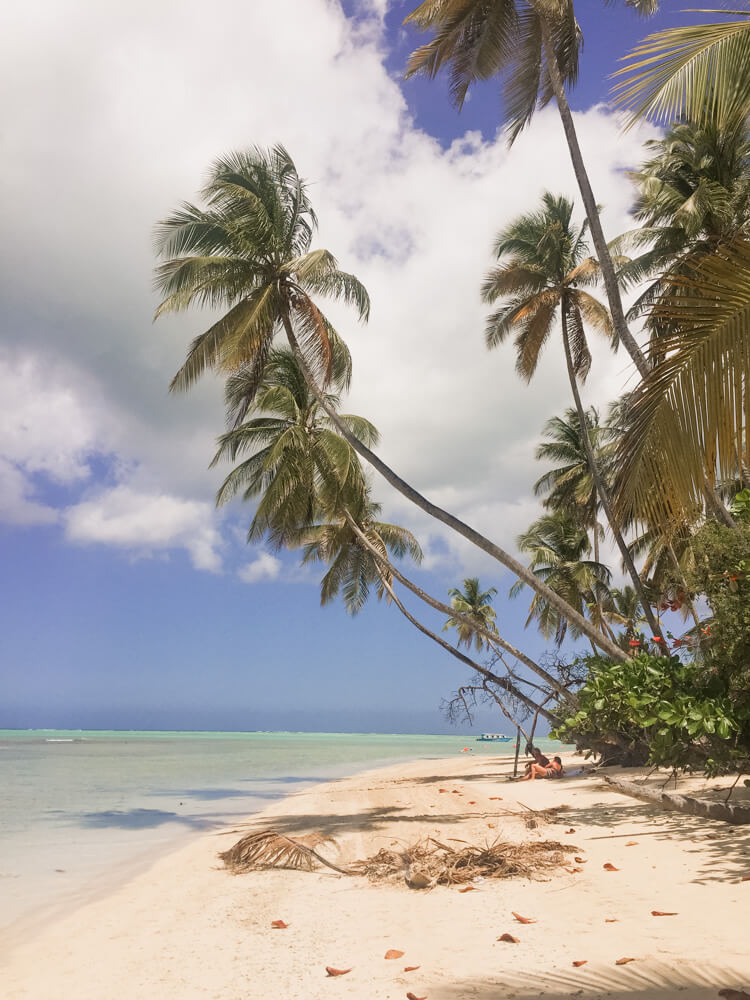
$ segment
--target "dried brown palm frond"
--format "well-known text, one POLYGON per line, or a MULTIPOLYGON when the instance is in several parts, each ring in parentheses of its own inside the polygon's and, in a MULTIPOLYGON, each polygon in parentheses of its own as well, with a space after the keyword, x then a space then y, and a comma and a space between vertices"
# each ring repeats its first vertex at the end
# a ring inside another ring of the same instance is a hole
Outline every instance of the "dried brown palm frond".
POLYGON ((326 842, 333 842, 333 840, 320 834, 313 834, 292 838, 272 830, 260 830, 251 833, 244 837, 228 850, 220 853, 219 857, 232 872, 237 874, 261 868, 282 868, 312 871, 318 863, 328 867, 342 874, 351 874, 348 870, 338 867, 317 852, 315 848, 326 842))
POLYGON ((541 872, 564 865, 564 854, 577 850, 573 845, 550 841, 536 843, 514 844, 497 841, 482 847, 470 844, 455 849, 431 837, 398 851, 383 849, 373 856, 351 865, 351 873, 365 875, 373 881, 383 881, 408 874, 408 881, 419 887, 467 883, 479 877, 490 878, 507 878, 517 876, 533 878, 541 872))

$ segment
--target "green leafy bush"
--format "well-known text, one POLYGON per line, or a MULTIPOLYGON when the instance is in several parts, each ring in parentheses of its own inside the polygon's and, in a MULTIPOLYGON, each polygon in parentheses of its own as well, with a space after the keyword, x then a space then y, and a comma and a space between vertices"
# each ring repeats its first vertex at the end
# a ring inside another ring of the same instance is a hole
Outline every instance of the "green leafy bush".
POLYGON ((741 735, 750 721, 750 713, 737 710, 720 675, 696 662, 682 662, 679 658, 641 653, 624 662, 615 662, 599 657, 587 657, 588 678, 578 693, 579 708, 576 714, 566 719, 553 735, 566 742, 575 742, 582 748, 602 752, 607 745, 614 755, 632 763, 647 762, 678 769, 703 768, 710 774, 726 772, 746 761, 749 755, 741 735))

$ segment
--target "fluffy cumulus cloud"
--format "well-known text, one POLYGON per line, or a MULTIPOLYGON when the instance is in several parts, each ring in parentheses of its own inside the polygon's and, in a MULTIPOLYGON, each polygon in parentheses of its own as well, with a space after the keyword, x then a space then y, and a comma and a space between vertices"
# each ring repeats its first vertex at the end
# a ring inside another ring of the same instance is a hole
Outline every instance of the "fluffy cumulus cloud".
POLYGON ((240 568, 237 575, 244 582, 250 584, 278 579, 283 565, 281 560, 265 552, 261 552, 255 559, 240 568))
POLYGON ((141 494, 127 486, 117 486, 81 502, 67 510, 64 515, 66 536, 73 542, 110 544, 143 554, 174 548, 186 548, 196 569, 216 571, 220 568, 219 548, 220 536, 213 522, 211 505, 203 502, 188 500, 168 495, 141 494))
MULTIPOLYGON (((7 485, 0 515, 24 523, 61 519, 70 541, 94 541, 140 552, 185 547, 197 568, 217 568, 220 525, 210 507, 218 476, 206 470, 222 420, 220 385, 209 377, 186 398, 169 398, 166 388, 191 339, 210 319, 196 314, 152 324, 150 231, 179 200, 193 197, 215 155, 232 148, 283 141, 307 179, 321 221, 320 240, 368 285, 373 301, 372 322, 364 329, 337 307, 330 312, 351 345, 356 373, 348 409, 365 414, 382 430, 382 455, 418 488, 507 545, 532 516, 533 444, 545 419, 569 404, 558 345, 551 343, 530 389, 515 377, 511 347, 489 354, 482 345, 483 311, 477 293, 495 232, 548 189, 576 195, 557 112, 547 108, 509 153, 501 136, 489 141, 470 133, 445 150, 409 120, 401 86, 384 68, 382 22, 387 0, 362 0, 359 20, 348 20, 333 0, 278 0, 273 5, 217 0, 208 15, 199 0, 134 0, 125 7, 88 0, 34 0, 9 12, 0 46, 0 72, 24 90, 4 121, 4 241, 15 250, 1 273, 13 364, 2 370, 1 420, 0 476, 7 485), (56 506, 36 494, 44 479, 82 486, 81 496, 56 506), (91 463, 94 455, 108 455, 117 470, 103 483, 91 463)), ((638 161, 641 135, 622 136, 605 108, 577 115, 581 142, 609 234, 626 229, 629 192, 620 172, 638 161)), ((433 561, 459 558, 470 566, 472 555, 378 485, 388 513, 418 528, 433 561)), ((586 397, 597 403, 610 395, 628 365, 598 349, 586 397)), ((262 556, 241 571, 244 580, 274 578, 274 558, 262 556)))

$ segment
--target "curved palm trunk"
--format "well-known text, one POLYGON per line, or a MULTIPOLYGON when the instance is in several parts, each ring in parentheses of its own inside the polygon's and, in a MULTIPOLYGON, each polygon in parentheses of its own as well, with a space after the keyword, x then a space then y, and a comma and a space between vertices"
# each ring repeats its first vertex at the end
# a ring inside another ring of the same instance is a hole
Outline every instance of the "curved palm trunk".
MULTIPOLYGON (((629 329, 624 313, 618 280, 601 225, 596 203, 581 152, 572 116, 545 15, 542 11, 538 11, 547 67, 566 138, 573 167, 589 225, 592 238, 601 270, 611 314, 618 336, 637 368, 642 380, 649 376, 650 364, 629 329)), ((717 497, 706 475, 704 489, 708 508, 726 526, 737 529, 737 524, 717 497)))
POLYGON ((409 590, 431 607, 469 626, 493 645, 499 645, 502 649, 525 665, 551 688, 568 701, 575 701, 574 696, 547 671, 525 654, 518 650, 497 634, 491 632, 480 625, 470 617, 431 596, 403 574, 378 551, 347 512, 345 513, 347 521, 361 543, 376 560, 379 566, 385 564, 391 574, 409 590))
POLYGON ((436 634, 411 615, 398 598, 382 570, 378 568, 379 575, 384 588, 393 602, 410 623, 461 662, 480 674, 485 680, 490 681, 509 694, 516 698, 530 710, 535 713, 540 713, 553 725, 558 725, 561 720, 548 711, 544 709, 516 687, 509 678, 501 677, 473 660, 436 634))
POLYGON ((568 375, 580 425, 581 439, 584 445, 590 470, 603 508, 624 563, 631 578, 654 636, 662 637, 659 625, 655 618, 629 551, 620 532, 617 528, 612 514, 611 503, 608 491, 599 471, 592 448, 585 419, 585 415, 579 391, 572 358, 567 325, 567 308, 564 296, 561 307, 562 336, 568 375))
POLYGON ((502 564, 572 622, 606 654, 617 660, 626 660, 626 655, 580 614, 512 556, 458 518, 429 501, 400 477, 385 463, 359 440, 340 419, 313 378, 296 338, 288 315, 283 315, 283 323, 289 344, 310 389, 339 432, 358 454, 377 470, 395 489, 426 513, 448 526, 502 564))
POLYGON ((649 365, 640 347, 630 332, 626 321, 616 273, 602 228, 596 201, 591 186, 581 152, 574 123, 565 90, 546 17, 543 11, 537 8, 549 75, 566 138, 575 175, 584 206, 601 271, 612 317, 618 337, 631 357, 643 379, 649 374, 649 365))

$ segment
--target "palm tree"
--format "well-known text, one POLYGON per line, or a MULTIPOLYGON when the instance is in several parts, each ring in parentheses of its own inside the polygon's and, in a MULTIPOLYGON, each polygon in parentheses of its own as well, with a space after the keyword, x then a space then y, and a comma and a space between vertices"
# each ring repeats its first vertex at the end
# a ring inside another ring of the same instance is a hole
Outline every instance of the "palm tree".
POLYGON ((473 644, 478 652, 490 646, 490 642, 466 622, 466 617, 483 626, 486 631, 497 634, 497 628, 495 624, 496 614, 490 603, 497 593, 496 588, 492 587, 484 591, 480 590, 478 578, 466 578, 463 582, 463 591, 454 587, 449 592, 452 607, 463 615, 463 619, 450 618, 443 627, 443 631, 455 628, 458 633, 457 646, 465 645, 469 649, 473 644))
MULTIPOLYGON (((585 531, 570 518, 559 513, 543 516, 532 524, 517 540, 519 550, 531 556, 530 569, 583 614, 588 607, 600 603, 602 593, 609 586, 610 572, 603 564, 583 558, 590 552, 590 542, 585 531)), ((526 625, 535 619, 541 633, 547 638, 553 638, 558 646, 563 642, 569 628, 573 636, 578 637, 583 633, 536 594, 532 600, 526 625)), ((510 595, 515 598, 525 586, 521 580, 511 587, 510 595)))
POLYGON ((632 587, 626 585, 621 588, 611 588, 609 592, 609 600, 604 611, 604 616, 608 621, 624 628, 623 640, 626 644, 634 640, 635 636, 641 625, 646 623, 642 605, 638 596, 632 587))
MULTIPOLYGON (((544 426, 543 433, 546 439, 536 448, 535 457, 539 460, 553 462, 557 464, 537 480, 533 487, 535 496, 546 495, 542 505, 550 511, 565 512, 591 534, 595 562, 599 560, 598 551, 602 531, 599 520, 600 503, 581 432, 576 409, 567 408, 563 417, 552 417, 544 426)), ((587 431, 598 469, 606 470, 610 445, 607 440, 610 435, 609 429, 600 423, 598 411, 591 406, 585 413, 587 431)))
POLYGON ((750 144, 745 123, 722 131, 712 121, 699 125, 683 121, 672 125, 663 138, 646 142, 646 149, 653 155, 630 177, 638 191, 633 213, 642 226, 620 238, 617 243, 623 245, 628 242, 646 249, 620 269, 621 280, 634 284, 646 277, 653 279, 628 312, 628 319, 646 315, 654 337, 660 334, 660 317, 652 308, 669 285, 669 278, 677 275, 690 276, 684 265, 697 253, 712 253, 718 241, 730 240, 750 229, 750 144))
MULTIPOLYGON (((407 77, 420 72, 433 79, 443 66, 450 66, 452 98, 460 109, 472 82, 502 75, 506 81, 504 96, 505 118, 511 143, 530 120, 537 106, 543 106, 555 97, 602 274, 617 339, 624 345, 642 377, 648 372, 648 365, 626 322, 615 268, 602 230, 598 208, 584 164, 565 88, 575 83, 582 37, 576 21, 572 3, 549 5, 540 0, 425 0, 404 20, 422 30, 435 30, 432 39, 413 53, 407 68, 407 77)), ((644 14, 651 14, 657 7, 655 0, 633 0, 631 5, 644 14)))
MULTIPOLYGON (((337 432, 309 388, 290 350, 277 349, 270 352, 260 386, 256 388, 254 372, 243 368, 227 380, 225 393, 229 430, 219 438, 219 446, 211 466, 225 459, 244 458, 227 475, 217 493, 217 505, 224 504, 240 492, 245 501, 260 498, 248 532, 248 542, 266 536, 278 547, 298 545, 300 532, 316 521, 321 493, 345 491, 355 494, 363 488, 363 477, 358 458, 349 445, 337 432), (248 418, 249 411, 264 415, 248 418)), ((378 431, 366 418, 340 413, 339 417, 362 440, 370 444, 377 443, 378 431)), ((339 395, 327 392, 326 397, 331 406, 338 407, 339 395)), ((335 369, 336 382, 340 385, 347 375, 335 369)))
MULTIPOLYGON (((250 398, 260 385, 275 337, 283 331, 311 391, 342 437, 402 495, 493 557, 576 620, 578 614, 540 584, 518 560, 458 518, 434 504, 403 480, 341 421, 325 395, 338 351, 343 351, 337 333, 313 299, 321 294, 354 305, 363 321, 369 314, 369 297, 357 278, 340 270, 334 256, 325 249, 310 250, 317 221, 304 186, 287 151, 278 146, 267 152, 259 149, 227 155, 215 163, 203 192, 206 208, 187 203, 156 227, 155 250, 163 260, 156 272, 156 287, 165 295, 156 316, 197 305, 228 308, 227 312, 192 342, 185 362, 172 381, 172 391, 189 389, 207 368, 231 373, 245 365, 250 398)), ((607 654, 621 659, 621 651, 599 635, 583 617, 578 624, 607 654)))
MULTIPOLYGON (((589 256, 585 240, 586 226, 576 227, 572 224, 573 205, 570 200, 544 193, 542 210, 521 216, 499 233, 495 243, 497 258, 508 256, 509 260, 493 269, 487 276, 482 288, 484 302, 506 301, 488 319, 486 329, 487 346, 493 348, 515 332, 516 370, 527 382, 534 376, 542 350, 551 334, 559 311, 566 365, 584 447, 597 492, 619 550, 637 591, 642 594, 642 585, 622 535, 614 519, 608 490, 594 456, 577 379, 585 379, 592 362, 586 339, 584 321, 605 335, 616 345, 616 338, 607 309, 584 289, 598 281, 598 266, 589 256)), ((660 633, 644 593, 643 602, 656 635, 660 633)))
POLYGON ((660 362, 628 397, 628 426, 619 443, 616 460, 618 470, 613 489, 616 515, 622 522, 635 517, 669 535, 671 525, 694 524, 702 515, 704 503, 729 526, 737 527, 714 493, 717 482, 734 480, 743 465, 750 463, 750 442, 747 431, 750 408, 750 240, 740 238, 718 246, 712 254, 699 254, 685 261, 690 277, 674 276, 668 279, 668 287, 655 308, 669 331, 659 338, 660 362))
POLYGON ((681 117, 700 123, 711 122, 721 129, 748 118, 750 111, 750 12, 733 10, 725 13, 737 19, 719 23, 700 24, 670 29, 650 35, 628 56, 628 64, 614 76, 623 78, 615 87, 616 103, 630 112, 630 124, 644 117, 667 125, 681 117))

